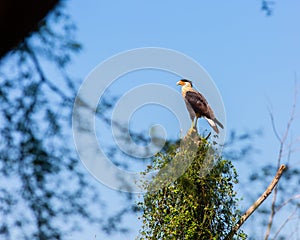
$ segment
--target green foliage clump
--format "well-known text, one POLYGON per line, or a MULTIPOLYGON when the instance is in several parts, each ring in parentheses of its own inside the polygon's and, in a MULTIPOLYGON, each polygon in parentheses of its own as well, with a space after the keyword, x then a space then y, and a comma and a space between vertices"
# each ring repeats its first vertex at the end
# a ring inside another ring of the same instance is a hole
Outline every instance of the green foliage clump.
MULTIPOLYGON (((138 203, 144 213, 142 214, 143 225, 140 231, 139 239, 180 239, 191 240, 226 239, 231 229, 240 217, 240 213, 237 207, 238 200, 233 186, 238 183, 237 174, 231 162, 223 159, 215 154, 210 144, 202 138, 197 143, 197 148, 192 161, 185 173, 172 183, 157 190, 153 191, 148 191, 143 198, 143 202, 138 203), (207 165, 212 165, 206 173, 207 174, 203 174, 203 169, 207 169, 207 165)), ((143 174, 160 170, 177 157, 180 152, 187 151, 173 144, 165 151, 157 154, 152 165, 143 174)), ((245 234, 238 232, 234 239, 246 239, 245 234)), ((185 161, 183 153, 181 161, 185 161)), ((154 178, 152 182, 158 180, 154 178)))

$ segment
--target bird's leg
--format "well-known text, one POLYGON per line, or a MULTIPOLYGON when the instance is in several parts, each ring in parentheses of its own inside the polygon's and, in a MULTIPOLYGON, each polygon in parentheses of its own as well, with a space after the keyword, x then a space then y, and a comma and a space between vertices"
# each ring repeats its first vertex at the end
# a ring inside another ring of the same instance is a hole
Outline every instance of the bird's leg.
POLYGON ((195 127, 195 123, 193 118, 192 123, 190 128, 193 129, 195 127))
POLYGON ((196 116, 195 119, 194 127, 196 130, 197 132, 197 126, 198 118, 196 116))
POLYGON ((193 133, 195 130, 197 133, 197 117, 193 119, 192 118, 192 122, 191 127, 189 131, 191 133, 193 133))

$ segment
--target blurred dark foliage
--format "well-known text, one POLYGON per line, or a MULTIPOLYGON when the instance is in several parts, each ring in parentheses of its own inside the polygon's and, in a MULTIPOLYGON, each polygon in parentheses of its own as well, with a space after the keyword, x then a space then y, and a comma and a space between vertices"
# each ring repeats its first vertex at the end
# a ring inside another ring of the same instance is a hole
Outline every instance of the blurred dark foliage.
POLYGON ((266 0, 262 0, 261 10, 267 15, 269 16, 273 14, 274 9, 275 1, 266 0))
POLYGON ((21 42, 6 58, 2 59, 0 67, 0 118, 1 122, 0 131, 0 220, 0 239, 38 239, 42 240, 55 239, 63 239, 66 235, 80 230, 83 223, 95 224, 106 233, 123 230, 119 224, 121 217, 133 209, 120 211, 113 216, 103 215, 104 204, 97 191, 96 182, 92 181, 80 162, 72 144, 71 127, 71 119, 73 104, 79 82, 69 76, 66 69, 74 54, 80 51, 81 45, 75 40, 75 27, 62 5, 58 5, 47 18, 39 22, 39 29, 21 42))
POLYGON ((262 131, 260 130, 255 130, 244 132, 238 133, 237 131, 233 130, 232 130, 229 135, 228 139, 225 143, 224 145, 224 149, 222 154, 224 158, 232 160, 238 160, 240 161, 246 158, 251 154, 259 152, 259 149, 256 148, 253 143, 255 139, 262 136, 262 131))

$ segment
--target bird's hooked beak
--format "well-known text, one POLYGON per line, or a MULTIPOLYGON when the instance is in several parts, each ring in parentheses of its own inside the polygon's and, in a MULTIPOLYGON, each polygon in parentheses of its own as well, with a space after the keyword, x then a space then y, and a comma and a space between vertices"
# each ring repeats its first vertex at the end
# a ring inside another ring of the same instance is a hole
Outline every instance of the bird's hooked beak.
POLYGON ((177 82, 176 85, 179 85, 183 86, 184 85, 184 81, 183 83, 181 80, 177 82))

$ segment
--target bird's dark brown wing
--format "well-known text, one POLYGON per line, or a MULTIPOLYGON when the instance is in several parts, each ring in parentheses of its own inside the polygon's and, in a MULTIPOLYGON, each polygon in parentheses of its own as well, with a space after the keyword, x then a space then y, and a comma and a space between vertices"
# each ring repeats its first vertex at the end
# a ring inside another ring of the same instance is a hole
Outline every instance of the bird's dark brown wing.
POLYGON ((198 117, 202 117, 202 116, 206 117, 210 119, 215 119, 215 118, 214 114, 207 101, 203 95, 196 91, 187 91, 185 95, 185 97, 186 101, 190 104, 192 108, 198 116, 198 117))

